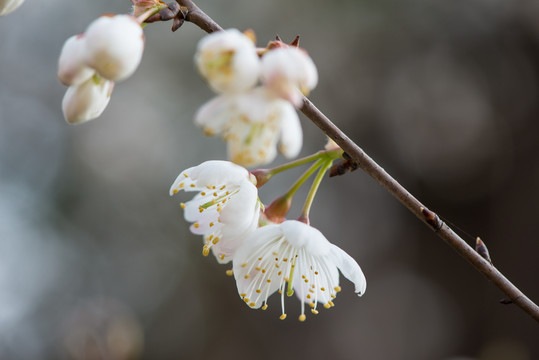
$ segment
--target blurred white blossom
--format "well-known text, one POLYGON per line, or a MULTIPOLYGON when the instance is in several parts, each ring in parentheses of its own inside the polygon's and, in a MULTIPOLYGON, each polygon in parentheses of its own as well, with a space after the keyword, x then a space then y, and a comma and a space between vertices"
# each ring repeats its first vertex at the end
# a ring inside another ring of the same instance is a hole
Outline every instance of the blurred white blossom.
POLYGON ((171 187, 170 194, 175 194, 182 190, 199 192, 192 200, 181 204, 186 220, 193 223, 190 228, 193 233, 204 236, 203 255, 208 255, 211 248, 219 263, 226 263, 231 260, 237 248, 242 242, 246 235, 251 232, 257 227, 260 210, 256 180, 245 168, 227 161, 207 161, 197 166, 189 168, 181 172, 171 187))
POLYGON ((62 103, 62 108, 64 117, 69 124, 79 124, 98 117, 104 110, 108 104, 114 86, 114 82, 102 78, 96 74, 81 84, 69 87, 64 96, 62 103))
POLYGON ((303 138, 299 118, 293 106, 289 103, 276 97, 262 86, 240 94, 224 94, 212 100, 201 107, 195 116, 195 123, 203 128, 204 132, 208 135, 221 135, 228 145, 228 156, 231 161, 249 167, 269 163, 276 157, 277 142, 280 140, 279 150, 288 158, 296 157, 301 149, 303 138))
POLYGON ((24 1, 25 0, 0 0, 0 16, 6 15, 10 13, 19 7, 24 1))
POLYGON ((318 80, 318 76, 316 67, 314 63, 307 53, 303 50, 293 46, 283 47, 268 51, 262 58, 262 66, 261 75, 263 84, 274 92, 280 97, 291 102, 297 107, 301 106, 303 95, 307 95, 317 84, 318 80))
POLYGON ((266 310, 268 297, 277 291, 281 294, 282 319, 286 318, 284 303, 285 292, 290 296, 294 291, 301 302, 301 314, 298 320, 305 321, 305 302, 309 305, 312 313, 318 314, 318 304, 322 304, 326 309, 334 306, 333 300, 340 290, 338 270, 355 285, 355 291, 359 296, 363 295, 366 289, 366 280, 357 262, 340 248, 330 243, 319 230, 298 221, 291 220, 280 223, 264 226, 251 233, 244 241, 242 246, 237 251, 233 261, 233 270, 240 296, 251 308, 266 310))
POLYGON ((228 92, 240 92, 248 90, 256 84, 259 76, 260 62, 255 46, 250 38, 234 28, 224 31, 216 32, 206 36, 199 42, 195 58, 195 62, 201 74, 206 80, 214 91, 221 93, 228 92))

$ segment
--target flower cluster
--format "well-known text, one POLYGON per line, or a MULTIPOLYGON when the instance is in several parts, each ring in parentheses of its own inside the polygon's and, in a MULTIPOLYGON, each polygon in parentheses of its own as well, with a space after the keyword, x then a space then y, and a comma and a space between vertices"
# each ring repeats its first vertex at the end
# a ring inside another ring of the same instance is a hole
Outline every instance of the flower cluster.
POLYGON ((318 77, 315 65, 304 50, 281 43, 281 46, 264 49, 256 49, 251 37, 234 29, 210 34, 200 41, 195 58, 197 68, 213 90, 219 95, 201 107, 195 117, 195 123, 203 129, 204 133, 211 136, 219 134, 227 142, 229 160, 247 167, 270 163, 276 156, 278 143, 280 142, 279 151, 288 158, 297 157, 302 145, 302 133, 299 119, 294 107, 300 107, 303 96, 316 86, 318 77))
POLYGON ((70 37, 64 44, 59 58, 58 71, 58 78, 65 85, 69 87, 62 101, 62 108, 66 121, 72 124, 78 124, 98 117, 104 110, 108 104, 115 82, 124 80, 133 74, 141 60, 144 47, 144 36, 142 28, 136 18, 130 15, 118 15, 110 16, 106 15, 100 17, 91 23, 84 33, 70 37))
POLYGON ((170 194, 175 195, 181 190, 198 192, 193 199, 181 205, 186 220, 192 223, 191 230, 194 234, 202 235, 204 240, 203 253, 206 257, 212 251, 220 263, 233 262, 233 270, 226 271, 230 275, 234 274, 240 297, 250 308, 266 310, 268 298, 275 292, 280 292, 282 311, 281 320, 286 318, 284 295, 290 296, 295 292, 301 303, 300 321, 306 320, 305 303, 309 306, 313 314, 318 314, 319 303, 326 309, 334 306, 333 300, 341 289, 339 285, 339 271, 355 285, 355 292, 361 296, 366 290, 366 280, 357 262, 338 247, 330 243, 320 231, 300 221, 288 220, 278 223, 270 223, 264 215, 268 210, 260 206, 256 184, 256 178, 243 167, 227 161, 208 161, 196 166, 182 171, 171 187, 170 194))

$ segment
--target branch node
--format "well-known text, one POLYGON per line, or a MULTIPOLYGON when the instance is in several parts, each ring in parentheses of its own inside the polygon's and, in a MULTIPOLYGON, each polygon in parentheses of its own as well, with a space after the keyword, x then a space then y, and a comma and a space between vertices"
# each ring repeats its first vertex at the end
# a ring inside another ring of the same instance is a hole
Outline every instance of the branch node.
POLYGON ((433 229, 436 232, 440 230, 443 224, 442 222, 437 215, 433 212, 422 206, 421 205, 420 210, 426 223, 430 225, 433 229))

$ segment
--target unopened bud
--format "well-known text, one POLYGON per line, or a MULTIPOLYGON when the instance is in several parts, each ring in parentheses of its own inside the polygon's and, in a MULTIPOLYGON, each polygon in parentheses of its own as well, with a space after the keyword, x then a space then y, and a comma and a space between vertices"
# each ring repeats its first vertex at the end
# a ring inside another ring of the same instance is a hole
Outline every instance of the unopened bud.
POLYGON ((91 23, 85 33, 86 41, 86 61, 87 65, 95 69, 100 75, 106 79, 114 81, 121 81, 132 75, 138 66, 141 60, 144 47, 144 35, 141 26, 133 16, 127 15, 118 15, 114 16, 102 16, 91 23))
POLYGON ((59 59, 58 66, 58 71, 57 75, 59 79, 64 85, 69 86, 78 85, 89 79, 96 71, 87 66, 84 61, 85 53, 86 52, 84 34, 75 35, 67 39, 63 46, 59 59))
POLYGON ((280 197, 273 201, 270 205, 265 208, 264 213, 265 217, 270 221, 274 223, 280 223, 286 220, 285 217, 289 210, 291 206, 292 201, 292 197, 284 195, 285 196, 280 197))
POLYGON ((71 124, 78 124, 99 117, 108 104, 113 89, 114 83, 99 77, 98 75, 95 75, 80 85, 69 87, 62 101, 62 108, 66 121, 71 124))

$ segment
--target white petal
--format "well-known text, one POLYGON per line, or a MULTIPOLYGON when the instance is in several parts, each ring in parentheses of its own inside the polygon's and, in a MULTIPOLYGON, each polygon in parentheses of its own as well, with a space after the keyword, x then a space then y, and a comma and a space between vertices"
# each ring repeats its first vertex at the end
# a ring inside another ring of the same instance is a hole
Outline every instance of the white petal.
POLYGON ((331 252, 335 263, 343 275, 355 285, 355 292, 360 296, 364 294, 366 290, 366 279, 361 269, 355 260, 349 255, 337 246, 332 244, 331 252))
POLYGON ((59 79, 64 85, 69 86, 78 85, 87 80, 96 72, 87 66, 84 61, 85 51, 86 53, 85 44, 85 39, 83 34, 75 35, 67 39, 63 46, 59 59, 58 66, 58 72, 57 74, 59 79))
POLYGON ((85 33, 87 50, 86 55, 86 61, 87 65, 93 68, 102 76, 107 79, 115 81, 121 81, 132 75, 138 66, 142 57, 144 46, 144 35, 141 26, 133 16, 129 15, 117 15, 115 16, 102 16, 91 23, 85 33))
POLYGON ((298 248, 304 247, 309 254, 313 256, 325 256, 329 254, 331 250, 331 244, 318 229, 301 222, 294 220, 289 220, 280 224, 284 235, 289 243, 295 247, 298 248))
POLYGON ((77 124, 96 118, 102 113, 108 104, 114 84, 113 82, 94 76, 78 86, 72 86, 67 90, 62 102, 62 107, 65 119, 68 123, 77 124))
POLYGON ((282 154, 288 158, 293 158, 297 156, 301 150, 303 137, 300 121, 296 111, 293 106, 286 102, 283 102, 281 113, 281 138, 279 150, 282 154))
POLYGON ((201 127, 206 135, 213 136, 222 133, 229 122, 231 121, 235 105, 235 96, 225 94, 218 96, 206 103, 199 109, 195 115, 195 124, 201 127))

